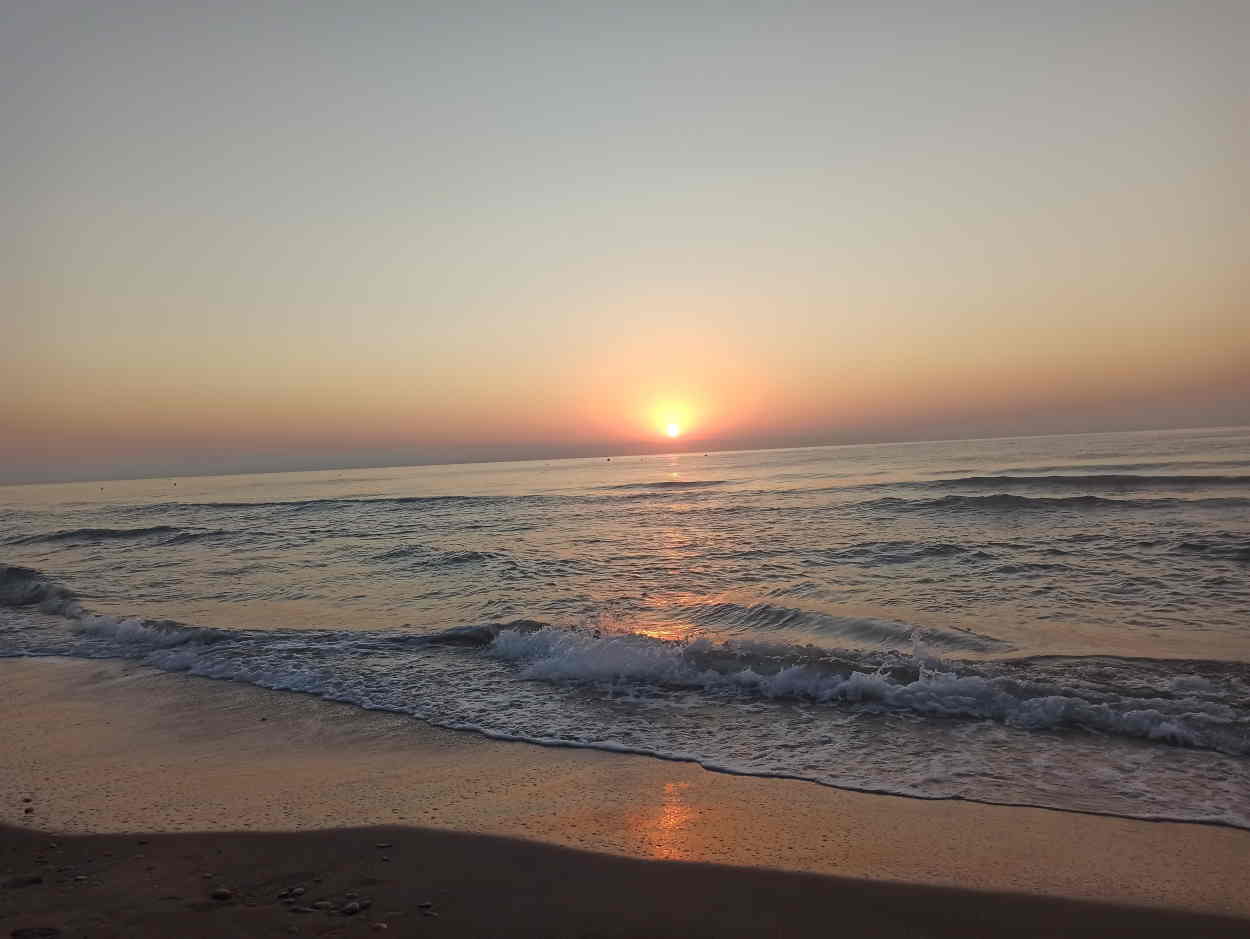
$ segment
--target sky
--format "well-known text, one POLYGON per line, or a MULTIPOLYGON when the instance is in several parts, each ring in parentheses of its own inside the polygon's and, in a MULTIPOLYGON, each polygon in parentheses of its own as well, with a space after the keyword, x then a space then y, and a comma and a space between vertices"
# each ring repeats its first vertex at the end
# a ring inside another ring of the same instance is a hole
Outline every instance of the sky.
POLYGON ((488 3, 66 3, 45 0, 0 11, 0 199, 6 207, 0 233, 0 482, 360 466, 1250 423, 1250 206, 1244 179, 1250 147, 1250 5, 1238 2, 1132 3, 780 2, 488 3))

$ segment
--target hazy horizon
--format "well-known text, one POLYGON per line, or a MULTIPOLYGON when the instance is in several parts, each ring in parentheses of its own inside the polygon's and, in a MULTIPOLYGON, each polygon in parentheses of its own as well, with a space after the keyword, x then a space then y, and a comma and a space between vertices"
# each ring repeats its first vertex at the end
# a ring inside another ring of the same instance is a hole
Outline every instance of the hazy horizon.
POLYGON ((970 4, 636 4, 626 8, 542 3, 408 4, 349 11, 332 4, 94 4, 53 1, 2 14, 0 72, 11 92, 0 105, 8 139, 0 190, 10 209, 2 257, 6 341, 0 345, 0 483, 119 478, 923 440, 1250 424, 1250 215, 1244 190, 1250 6, 1219 2, 1169 9, 1145 3, 970 4))
POLYGON ((971 444, 999 440, 1028 440, 1051 437, 1059 437, 1235 431, 1246 429, 1250 424, 1223 424, 1223 425, 1127 428, 1118 430, 1060 431, 1036 434, 1007 434, 980 436, 892 439, 870 439, 847 441, 777 442, 773 445, 714 448, 704 448, 691 445, 674 448, 673 443, 651 445, 649 449, 548 453, 541 455, 508 454, 501 451, 497 455, 474 458, 472 453, 459 454, 463 459, 432 459, 413 462, 358 462, 318 465, 291 465, 257 462, 195 473, 192 469, 205 470, 209 467, 165 467, 172 472, 149 472, 111 477, 97 476, 69 476, 53 479, 34 478, 26 480, 0 481, 0 486, 17 486, 140 481, 152 479, 187 479, 201 477, 398 469, 503 463, 556 462, 567 460, 627 459, 648 457, 718 455, 771 451, 835 449, 874 446, 900 446, 967 442, 971 444))

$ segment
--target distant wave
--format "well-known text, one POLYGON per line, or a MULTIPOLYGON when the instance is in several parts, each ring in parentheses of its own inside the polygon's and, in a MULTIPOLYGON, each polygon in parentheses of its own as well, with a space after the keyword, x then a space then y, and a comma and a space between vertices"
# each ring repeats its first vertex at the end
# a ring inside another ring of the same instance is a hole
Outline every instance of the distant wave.
POLYGON ((912 486, 939 488, 1007 488, 1011 487, 1042 488, 1112 489, 1121 490, 1221 487, 1240 487, 1250 489, 1250 475, 1209 475, 1193 474, 1171 475, 1101 474, 1044 475, 1024 476, 1011 475, 971 476, 907 484, 912 486))
POLYGON ((169 502, 130 506, 124 510, 133 513, 145 513, 155 511, 172 511, 198 509, 220 509, 237 510, 260 509, 284 509, 293 511, 345 505, 391 505, 434 506, 442 504, 498 504, 522 502, 545 501, 552 497, 536 495, 510 496, 474 496, 441 495, 435 496, 368 497, 356 498, 332 498, 301 500, 243 502, 169 502))
POLYGON ((1006 493, 969 496, 951 495, 933 499, 911 499, 888 497, 857 503, 862 507, 908 511, 948 510, 953 511, 1036 511, 1086 509, 1143 509, 1182 506, 1225 507, 1250 507, 1250 498, 1165 499, 1122 499, 1088 495, 1065 497, 1029 497, 1006 493))
POLYGON ((447 495, 333 498, 298 500, 241 502, 235 501, 193 502, 168 502, 127 506, 116 510, 133 515, 142 515, 204 511, 279 511, 285 513, 298 513, 347 507, 394 507, 415 510, 429 509, 532 505, 563 505, 661 497, 668 491, 694 490, 724 484, 724 480, 693 482, 667 481, 604 487, 623 494, 608 496, 553 494, 484 495, 447 495))
POLYGON ((941 558, 965 558, 969 560, 983 560, 993 556, 983 548, 944 542, 922 543, 903 541, 881 541, 820 549, 815 553, 820 559, 839 563, 871 566, 913 563, 941 558))
POLYGON ((1073 570, 1071 565, 1060 563, 1034 562, 1022 562, 1018 563, 1001 565, 992 569, 990 574, 1009 575, 1028 575, 1041 574, 1048 575, 1060 572, 1073 570))
POLYGON ((381 561, 398 560, 428 555, 436 550, 427 546, 418 544, 403 544, 374 555, 372 559, 381 561))
POLYGON ((620 484, 600 487, 605 490, 629 490, 640 489, 663 490, 700 489, 725 485, 729 480, 710 480, 688 481, 665 480, 661 481, 620 484))
POLYGON ((218 529, 186 529, 170 526, 155 526, 132 528, 84 528, 54 531, 10 538, 5 543, 13 545, 25 545, 45 543, 92 544, 100 542, 134 540, 157 538, 156 544, 163 546, 173 546, 231 536, 235 533, 218 529))
POLYGON ((181 533, 181 529, 170 526, 151 526, 132 528, 83 528, 62 530, 7 539, 6 543, 14 545, 76 541, 93 541, 143 538, 157 535, 181 533))
MULTIPOLYGON (((159 543, 163 546, 168 546, 195 543, 201 541, 235 537, 237 533, 218 529, 203 529, 199 530, 183 530, 159 543)), ((266 534, 255 530, 250 530, 246 532, 247 538, 254 538, 266 534)))
POLYGON ((1250 562, 1250 538, 1228 534, 1208 538, 1183 540, 1174 546, 1175 551, 1186 554, 1199 554, 1210 559, 1250 562))
MULTIPOLYGON (((1007 474, 1092 473, 1097 472, 1105 473, 1134 472, 1145 470, 1170 470, 1185 471, 1199 469, 1221 469, 1250 467, 1250 460, 1241 459, 1221 460, 1119 463, 1042 465, 1023 467, 1006 468, 993 472, 1007 474)), ((964 472, 961 470, 953 470, 952 472, 964 472)))
POLYGON ((413 561, 415 567, 433 569, 465 565, 499 559, 507 559, 506 555, 496 552, 470 550, 450 551, 443 551, 423 545, 402 545, 374 555, 373 559, 386 561, 403 560, 413 561))

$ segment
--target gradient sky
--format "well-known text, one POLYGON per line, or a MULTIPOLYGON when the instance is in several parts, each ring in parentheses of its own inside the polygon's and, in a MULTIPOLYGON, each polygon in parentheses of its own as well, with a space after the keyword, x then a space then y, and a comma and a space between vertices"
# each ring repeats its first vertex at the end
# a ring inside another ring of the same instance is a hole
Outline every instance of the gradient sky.
POLYGON ((1250 422, 1250 210, 1245 169, 1250 152, 1248 3, 524 3, 65 3, 43 0, 0 12, 0 198, 3 202, 0 482, 670 450, 659 428, 669 409, 682 413, 685 447, 706 449, 1250 422))

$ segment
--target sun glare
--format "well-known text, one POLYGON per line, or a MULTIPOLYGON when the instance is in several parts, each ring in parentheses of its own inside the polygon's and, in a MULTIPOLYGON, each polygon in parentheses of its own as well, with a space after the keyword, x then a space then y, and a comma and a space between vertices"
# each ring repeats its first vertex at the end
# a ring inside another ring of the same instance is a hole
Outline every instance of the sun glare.
POLYGON ((656 401, 647 409, 645 421, 653 428, 656 434, 669 439, 682 437, 691 432, 691 428, 698 425, 698 416, 687 402, 679 399, 668 398, 656 401))

